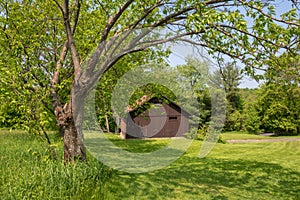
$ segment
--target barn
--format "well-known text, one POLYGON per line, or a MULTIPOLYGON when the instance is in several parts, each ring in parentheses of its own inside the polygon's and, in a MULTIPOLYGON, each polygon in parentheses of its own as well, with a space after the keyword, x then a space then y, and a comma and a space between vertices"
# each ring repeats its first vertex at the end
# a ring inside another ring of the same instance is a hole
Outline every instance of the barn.
POLYGON ((151 138, 174 137, 178 137, 182 136, 189 131, 189 120, 190 114, 175 103, 171 101, 165 97, 154 97, 150 98, 145 95, 141 99, 137 100, 137 104, 134 108, 130 107, 127 107, 127 115, 125 118, 121 118, 121 136, 123 139, 130 138, 151 138))

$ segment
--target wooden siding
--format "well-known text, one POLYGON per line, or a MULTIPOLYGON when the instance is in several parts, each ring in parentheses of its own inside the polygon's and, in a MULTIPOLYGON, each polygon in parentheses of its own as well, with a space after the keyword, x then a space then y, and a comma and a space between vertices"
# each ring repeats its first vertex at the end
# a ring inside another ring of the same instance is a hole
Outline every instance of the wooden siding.
POLYGON ((164 102, 158 102, 156 98, 151 106, 151 107, 138 113, 133 111, 129 112, 127 119, 123 123, 123 127, 121 128, 126 135, 126 138, 148 138, 171 137, 177 137, 181 136, 189 130, 189 120, 187 112, 183 111, 180 107, 173 103, 168 104, 164 102))

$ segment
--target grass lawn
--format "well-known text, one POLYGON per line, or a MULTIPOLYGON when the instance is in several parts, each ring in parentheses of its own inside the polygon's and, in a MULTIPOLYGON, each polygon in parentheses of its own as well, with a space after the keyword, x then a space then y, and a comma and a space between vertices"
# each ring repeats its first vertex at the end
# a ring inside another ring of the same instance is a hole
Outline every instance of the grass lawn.
MULTIPOLYGON (((112 199, 199 199, 300 199, 300 142, 253 143, 245 144, 217 144, 211 153, 206 157, 202 159, 197 157, 202 141, 194 141, 188 150, 184 155, 171 165, 163 169, 149 173, 139 174, 132 174, 120 172, 107 185, 112 199)), ((121 141, 110 135, 117 145, 129 151, 138 152, 148 152, 150 147, 164 146, 170 140, 133 140, 121 141)), ((244 135, 243 139, 248 139, 244 135)))
POLYGON ((226 132, 221 134, 222 139, 227 140, 236 140, 253 139, 271 139, 288 138, 300 138, 300 135, 296 136, 281 136, 277 137, 273 136, 264 136, 252 134, 248 134, 245 132, 226 132))
MULTIPOLYGON (((175 162, 163 169, 147 173, 135 174, 113 171, 89 156, 89 163, 64 166, 61 161, 62 155, 62 145, 60 139, 50 135, 55 142, 55 147, 59 161, 54 161, 49 158, 49 152, 42 140, 35 136, 18 132, 9 133, 5 131, 0 131, 0 199, 176 199, 180 200, 191 199, 225 199, 272 199, 276 200, 287 199, 300 199, 300 142, 253 143, 233 144, 217 144, 207 157, 200 159, 198 155, 202 142, 194 141, 188 150, 175 162)), ((152 140, 121 140, 115 135, 107 135, 116 145, 133 152, 148 152, 159 149, 168 143, 170 139, 152 140)))

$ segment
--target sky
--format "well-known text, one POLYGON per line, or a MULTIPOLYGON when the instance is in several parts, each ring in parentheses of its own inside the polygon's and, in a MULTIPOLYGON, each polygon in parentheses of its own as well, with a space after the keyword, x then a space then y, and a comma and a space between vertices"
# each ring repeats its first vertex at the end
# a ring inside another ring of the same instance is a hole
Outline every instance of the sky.
MULTIPOLYGON (((200 60, 208 61, 211 65, 212 71, 213 71, 217 69, 215 61, 204 51, 200 54, 204 54, 203 55, 199 55, 199 54, 195 48, 187 44, 179 44, 181 45, 176 45, 171 47, 172 54, 170 56, 168 60, 171 66, 173 66, 185 64, 185 58, 189 56, 195 57, 196 58, 200 60)), ((245 76, 241 81, 240 88, 255 88, 259 86, 259 83, 247 76, 245 76)))
MULTIPOLYGON (((213 66, 216 66, 215 61, 204 51, 206 50, 202 50, 201 55, 197 53, 197 49, 196 49, 191 46, 192 45, 180 43, 182 44, 171 45, 171 51, 173 52, 170 56, 168 60, 171 66, 173 66, 180 65, 185 63, 185 58, 188 56, 196 57, 196 58, 201 60, 203 59, 208 60, 211 62, 212 68, 218 69, 217 68, 213 66)), ((275 7, 277 14, 278 17, 283 13, 287 12, 291 7, 289 3, 287 3, 287 0, 276 0, 275 3, 275 7)), ((241 81, 240 88, 255 88, 259 86, 259 83, 247 76, 245 76, 241 81)), ((230 60, 227 61, 230 62, 230 60)))

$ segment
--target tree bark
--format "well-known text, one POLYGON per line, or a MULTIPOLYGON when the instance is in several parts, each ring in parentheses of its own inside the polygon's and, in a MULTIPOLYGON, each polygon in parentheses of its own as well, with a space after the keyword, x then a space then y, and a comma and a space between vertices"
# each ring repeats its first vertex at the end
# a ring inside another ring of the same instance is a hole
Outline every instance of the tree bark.
POLYGON ((76 160, 85 161, 86 159, 86 152, 84 144, 82 128, 83 119, 84 111, 84 102, 85 94, 84 90, 82 90, 80 86, 75 83, 73 83, 73 85, 71 93, 71 101, 69 105, 67 106, 69 119, 68 124, 65 128, 64 135, 64 161, 67 162, 73 162, 76 160))
POLYGON ((78 129, 78 127, 76 127, 73 117, 72 116, 70 123, 65 127, 64 134, 64 162, 67 163, 73 163, 77 160, 84 161, 86 160, 86 153, 83 141, 83 135, 81 129, 78 129))
POLYGON ((105 115, 106 127, 108 134, 110 131, 109 124, 109 120, 107 115, 105 115))
POLYGON ((56 113, 57 119, 56 117, 57 123, 63 132, 64 146, 64 163, 73 163, 77 160, 82 161, 86 161, 86 152, 83 139, 82 125, 83 121, 84 109, 84 93, 79 89, 80 87, 73 83, 71 95, 71 100, 61 109, 59 113, 56 113))

